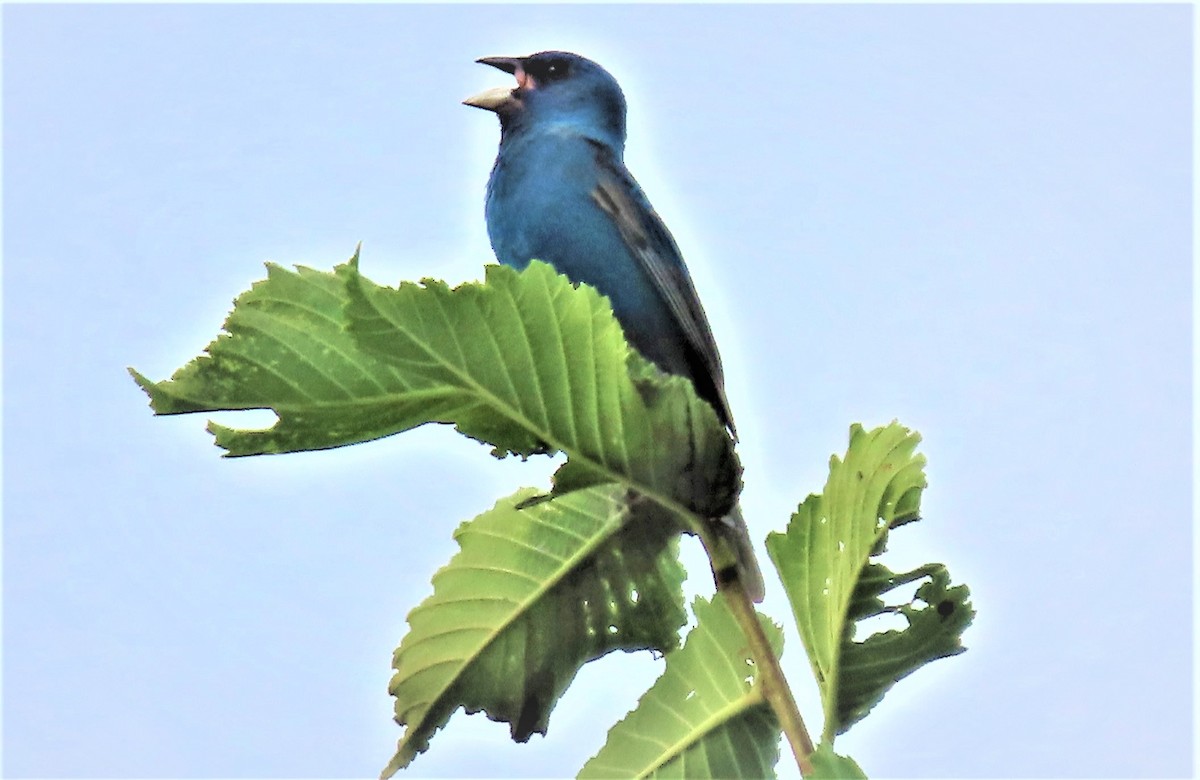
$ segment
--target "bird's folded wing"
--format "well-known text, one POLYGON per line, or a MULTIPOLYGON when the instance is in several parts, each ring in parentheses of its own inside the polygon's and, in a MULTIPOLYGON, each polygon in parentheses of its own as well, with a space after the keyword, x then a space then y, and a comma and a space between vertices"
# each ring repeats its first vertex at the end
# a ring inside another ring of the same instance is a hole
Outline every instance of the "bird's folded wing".
POLYGON ((599 170, 598 182, 592 194, 594 200, 615 222, 624 242, 650 279, 680 325, 694 354, 700 357, 724 408, 717 410, 734 431, 732 417, 725 397, 723 372, 714 337, 692 281, 673 238, 632 177, 614 158, 610 148, 594 142, 599 170))

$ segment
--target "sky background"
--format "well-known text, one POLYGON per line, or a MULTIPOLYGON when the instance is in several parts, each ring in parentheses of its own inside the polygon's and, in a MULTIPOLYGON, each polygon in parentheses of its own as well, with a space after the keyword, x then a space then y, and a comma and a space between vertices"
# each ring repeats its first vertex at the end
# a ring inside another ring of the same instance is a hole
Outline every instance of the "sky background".
MULTIPOLYGON (((800 499, 823 486, 830 453, 844 451, 849 424, 900 421, 922 432, 929 476, 922 521, 893 535, 893 568, 938 560, 971 589, 978 617, 964 637, 969 652, 918 671, 836 744, 874 777, 1177 777, 1193 772, 1192 279, 1192 9, 1188 6, 115 6, 3 7, 4 260, 3 769, 8 777, 371 777, 384 766, 400 735, 385 688, 406 613, 430 592, 429 578, 454 552, 451 529, 522 485, 547 486, 554 462, 495 462, 484 447, 434 427, 334 452, 221 460, 199 417, 153 418, 126 365, 159 380, 199 353, 267 260, 330 269, 363 242, 362 271, 374 280, 479 278, 491 256, 483 220, 483 192, 499 135, 495 117, 459 101, 511 78, 472 60, 562 47, 601 61, 623 84, 630 107, 627 162, 683 248, 721 348, 746 471, 743 504, 756 540, 782 527, 800 499)), ((589 664, 554 712, 548 737, 513 746, 504 726, 458 713, 406 776, 572 776, 662 668, 645 653, 589 664)), ((820 727, 818 698, 780 586, 769 571, 765 611, 788 627, 785 667, 813 731, 820 727)), ((692 543, 690 592, 708 594, 712 583, 692 543)), ((780 774, 797 776, 785 747, 780 774)))

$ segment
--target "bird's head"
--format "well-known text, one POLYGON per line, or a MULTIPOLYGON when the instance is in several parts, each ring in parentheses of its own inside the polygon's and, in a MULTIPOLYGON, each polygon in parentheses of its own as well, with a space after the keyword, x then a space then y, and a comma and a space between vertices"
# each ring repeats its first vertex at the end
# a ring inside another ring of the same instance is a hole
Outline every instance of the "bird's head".
POLYGON ((622 91, 614 78, 595 62, 570 52, 546 51, 524 57, 486 57, 476 60, 514 75, 518 83, 515 88, 495 88, 466 99, 465 104, 495 112, 499 117, 504 135, 522 128, 563 126, 619 149, 624 145, 626 104, 622 91))

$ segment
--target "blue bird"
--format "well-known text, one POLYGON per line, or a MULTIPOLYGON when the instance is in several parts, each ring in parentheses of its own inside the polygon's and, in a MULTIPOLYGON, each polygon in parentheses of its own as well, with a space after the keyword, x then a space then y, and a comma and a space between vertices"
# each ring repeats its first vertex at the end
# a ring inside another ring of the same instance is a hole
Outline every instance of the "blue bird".
MULTIPOLYGON (((547 51, 524 57, 486 57, 477 61, 516 76, 517 88, 494 88, 463 102, 498 114, 501 127, 500 149, 488 183, 485 214, 490 241, 499 262, 522 270, 534 257, 549 263, 575 283, 588 283, 608 298, 630 344, 665 372, 690 378, 700 397, 709 402, 732 436, 737 437, 725 392, 722 366, 713 334, 676 242, 622 162, 626 135, 626 102, 617 81, 599 65, 574 53, 547 51)), ((738 577, 755 602, 763 600, 764 584, 739 508, 717 524, 732 541, 738 556, 738 577)))

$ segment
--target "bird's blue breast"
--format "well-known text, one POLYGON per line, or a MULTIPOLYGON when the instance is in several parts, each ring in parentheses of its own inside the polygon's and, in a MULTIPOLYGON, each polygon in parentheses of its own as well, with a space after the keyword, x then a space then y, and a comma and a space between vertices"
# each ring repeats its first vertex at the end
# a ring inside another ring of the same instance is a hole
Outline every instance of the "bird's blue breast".
POLYGON ((509 139, 502 147, 489 182, 486 207, 488 234, 497 257, 502 263, 522 269, 534 258, 548 262, 574 282, 592 285, 611 300, 614 312, 634 347, 666 371, 689 376, 691 372, 683 352, 684 334, 650 279, 630 252, 612 218, 599 207, 592 194, 599 182, 595 148, 585 137, 550 130, 509 139))

